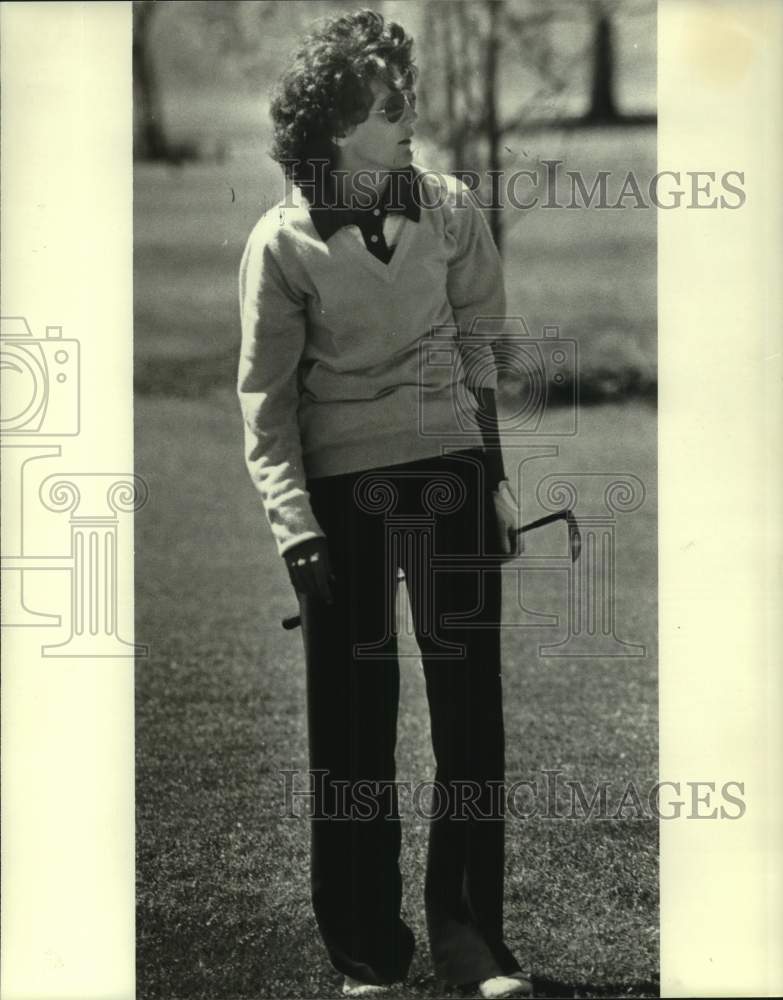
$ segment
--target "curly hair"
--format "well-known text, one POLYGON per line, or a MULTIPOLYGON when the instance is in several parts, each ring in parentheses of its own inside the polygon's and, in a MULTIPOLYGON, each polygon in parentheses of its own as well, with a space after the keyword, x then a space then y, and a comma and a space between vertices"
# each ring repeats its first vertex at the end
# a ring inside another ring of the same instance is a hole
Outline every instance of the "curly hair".
POLYGON ((416 83, 417 69, 412 58, 413 38, 399 25, 368 8, 324 20, 306 36, 289 67, 276 85, 270 108, 274 132, 270 155, 310 200, 323 193, 334 164, 335 149, 332 139, 367 119, 374 98, 369 84, 375 79, 394 86, 395 69, 407 89, 416 83), (316 170, 316 161, 323 166, 316 170))

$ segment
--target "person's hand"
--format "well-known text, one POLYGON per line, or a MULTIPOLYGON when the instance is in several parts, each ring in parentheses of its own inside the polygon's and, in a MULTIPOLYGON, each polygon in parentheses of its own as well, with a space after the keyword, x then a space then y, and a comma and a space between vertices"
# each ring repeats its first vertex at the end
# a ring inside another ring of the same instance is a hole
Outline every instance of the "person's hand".
POLYGON ((287 550, 283 556, 294 589, 299 593, 318 597, 328 604, 333 604, 332 583, 334 579, 330 565, 326 537, 319 536, 300 543, 287 550))
POLYGON ((507 479, 503 480, 492 494, 494 503, 501 552, 505 555, 512 556, 520 554, 522 536, 516 533, 520 523, 520 514, 518 502, 507 479))

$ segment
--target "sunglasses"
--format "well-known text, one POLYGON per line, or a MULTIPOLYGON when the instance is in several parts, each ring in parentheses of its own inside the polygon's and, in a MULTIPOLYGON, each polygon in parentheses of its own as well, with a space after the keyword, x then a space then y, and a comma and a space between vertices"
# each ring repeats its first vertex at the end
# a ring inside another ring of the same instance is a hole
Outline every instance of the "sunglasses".
POLYGON ((371 112, 371 114, 384 114, 387 122, 391 124, 395 124, 401 120, 405 112, 407 106, 411 111, 415 111, 416 101, 416 96, 414 92, 395 91, 389 94, 381 108, 371 112))

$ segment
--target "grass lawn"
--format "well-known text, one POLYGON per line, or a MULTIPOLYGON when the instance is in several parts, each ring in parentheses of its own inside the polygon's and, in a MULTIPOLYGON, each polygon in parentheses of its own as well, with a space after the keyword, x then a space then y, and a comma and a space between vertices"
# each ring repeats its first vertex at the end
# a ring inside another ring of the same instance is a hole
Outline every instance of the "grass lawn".
MULTIPOLYGON (((279 620, 297 607, 242 461, 239 411, 231 391, 222 389, 197 398, 141 397, 136 402, 136 470, 150 485, 150 500, 136 517, 136 641, 150 643, 150 657, 137 663, 137 732, 138 996, 147 1000, 336 996, 339 979, 326 960, 309 904, 307 821, 283 817, 283 769, 307 768, 303 656, 300 634, 281 630, 279 620)), ((560 614, 560 626, 517 628, 523 614, 513 585, 504 586, 504 674, 508 780, 541 779, 545 768, 591 786, 607 781, 614 804, 631 781, 644 793, 657 777, 655 411, 642 405, 583 408, 578 436, 560 440, 560 456, 532 461, 524 495, 526 518, 536 517, 535 480, 554 471, 634 472, 648 493, 640 510, 617 517, 617 635, 647 647, 646 657, 562 660, 537 656, 538 646, 563 635, 564 582, 558 571, 532 573, 525 590, 525 607, 560 614)), ((509 818, 507 830, 506 924, 508 944, 532 970, 543 994, 593 996, 656 995, 658 962, 657 823, 650 819, 552 819, 540 814, 528 819, 509 818)), ((408 986, 391 996, 446 996, 430 972, 423 918, 424 826, 403 804, 404 915, 417 935, 418 947, 408 986)), ((423 681, 415 656, 403 656, 397 777, 423 781, 433 773, 423 681)), ((539 533, 528 554, 563 553, 565 541, 557 526, 539 533)), ((211 308, 193 281, 192 314, 211 308)), ((410 637, 401 637, 402 651, 416 653, 410 637)), ((141 352, 149 349, 149 331, 142 333, 141 352)), ((509 442, 507 460, 519 457, 509 442)))

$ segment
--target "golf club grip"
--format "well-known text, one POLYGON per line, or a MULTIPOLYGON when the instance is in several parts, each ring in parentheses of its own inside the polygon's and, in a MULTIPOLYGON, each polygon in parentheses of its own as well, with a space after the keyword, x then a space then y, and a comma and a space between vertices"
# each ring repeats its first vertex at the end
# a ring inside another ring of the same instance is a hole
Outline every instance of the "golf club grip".
POLYGON ((281 624, 285 630, 293 630, 301 625, 301 618, 299 614, 291 616, 282 619, 281 624))

